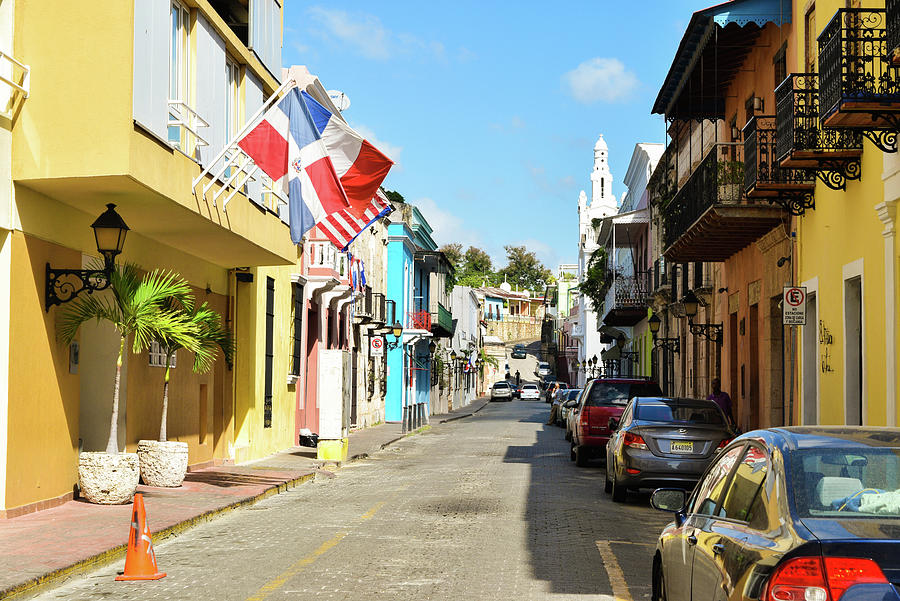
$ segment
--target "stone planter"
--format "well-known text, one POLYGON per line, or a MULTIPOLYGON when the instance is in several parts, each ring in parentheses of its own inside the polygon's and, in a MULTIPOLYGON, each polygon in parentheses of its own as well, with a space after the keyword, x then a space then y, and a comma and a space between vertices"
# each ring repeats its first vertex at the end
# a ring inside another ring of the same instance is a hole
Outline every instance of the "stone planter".
POLYGON ((121 504, 131 502, 139 481, 140 472, 138 456, 133 453, 82 452, 79 457, 79 482, 80 496, 90 502, 98 504, 121 504))
POLYGON ((166 487, 177 487, 181 486, 187 471, 188 461, 188 444, 184 442, 167 441, 163 442, 151 440, 139 440, 137 451, 140 462, 140 477, 147 486, 166 487))

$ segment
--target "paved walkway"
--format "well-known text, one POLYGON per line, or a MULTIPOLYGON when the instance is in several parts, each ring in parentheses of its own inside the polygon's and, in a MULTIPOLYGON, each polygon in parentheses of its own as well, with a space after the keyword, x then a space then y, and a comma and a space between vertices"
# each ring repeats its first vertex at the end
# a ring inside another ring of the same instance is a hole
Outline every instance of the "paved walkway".
MULTIPOLYGON (((102 506, 76 500, 55 508, 0 521, 0 598, 29 594, 44 585, 75 573, 89 570, 123 557, 129 529, 131 505, 102 506)), ((139 486, 137 491, 143 493, 149 524, 156 541, 173 535, 231 509, 256 502, 273 494, 280 493, 316 477, 330 477, 334 468, 317 460, 315 448, 295 447, 261 460, 237 466, 217 466, 189 473, 182 487, 174 489, 139 486)), ((352 459, 368 456, 403 438, 400 424, 384 424, 351 433, 348 456, 352 459)), ((446 421, 468 416, 482 409, 489 401, 483 398, 448 414, 430 417, 430 423, 434 428, 446 421)))

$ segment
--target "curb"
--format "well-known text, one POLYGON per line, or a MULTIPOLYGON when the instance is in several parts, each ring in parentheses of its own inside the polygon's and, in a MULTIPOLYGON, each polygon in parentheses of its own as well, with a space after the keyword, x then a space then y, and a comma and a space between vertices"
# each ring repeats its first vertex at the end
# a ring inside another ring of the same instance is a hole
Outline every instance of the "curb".
POLYGON ((471 417, 479 412, 489 405, 489 401, 485 402, 479 407, 475 409, 470 413, 466 413, 446 418, 439 421, 440 424, 442 424, 469 417, 471 417))
MULTIPOLYGON (((0 591, 0 599, 5 599, 36 594, 51 586, 61 584, 62 580, 108 565, 123 558, 127 549, 127 543, 76 562, 71 565, 34 578, 26 582, 0 591)), ((315 478, 315 473, 313 472, 271 487, 254 496, 239 500, 219 508, 210 510, 206 512, 152 533, 154 542, 160 542, 183 532, 191 528, 239 508, 253 505, 266 498, 279 494, 315 478)))

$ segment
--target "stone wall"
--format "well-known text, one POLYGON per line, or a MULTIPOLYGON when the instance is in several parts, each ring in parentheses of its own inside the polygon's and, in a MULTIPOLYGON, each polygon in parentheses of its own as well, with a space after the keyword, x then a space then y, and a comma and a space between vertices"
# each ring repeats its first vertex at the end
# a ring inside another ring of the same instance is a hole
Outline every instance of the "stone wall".
POLYGON ((487 335, 492 336, 496 336, 505 342, 524 340, 530 340, 539 339, 541 334, 541 321, 527 318, 519 320, 514 319, 504 319, 503 321, 491 320, 487 320, 487 335))

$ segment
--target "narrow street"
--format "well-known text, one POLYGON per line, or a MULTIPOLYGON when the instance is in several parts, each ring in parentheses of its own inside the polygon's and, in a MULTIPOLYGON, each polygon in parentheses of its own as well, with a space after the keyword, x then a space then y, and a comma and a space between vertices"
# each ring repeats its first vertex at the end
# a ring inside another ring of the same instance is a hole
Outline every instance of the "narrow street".
POLYGON ((650 594, 650 561, 656 537, 669 516, 651 509, 646 495, 630 495, 626 504, 616 506, 603 491, 603 467, 579 469, 568 458, 568 447, 559 428, 544 425, 549 409, 544 402, 493 403, 473 417, 445 424, 407 439, 370 458, 347 465, 332 478, 322 478, 200 526, 155 546, 159 567, 169 575, 155 582, 127 583, 113 581, 122 561, 43 593, 38 599, 308 599, 568 599, 648 599, 650 594))

